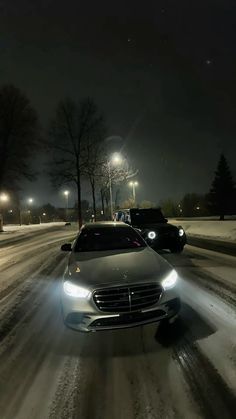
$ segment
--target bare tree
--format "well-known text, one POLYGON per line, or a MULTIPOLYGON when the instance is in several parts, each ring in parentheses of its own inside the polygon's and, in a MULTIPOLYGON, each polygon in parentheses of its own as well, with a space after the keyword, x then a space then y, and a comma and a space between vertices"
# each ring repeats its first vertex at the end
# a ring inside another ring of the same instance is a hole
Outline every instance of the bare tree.
POLYGON ((87 174, 87 168, 88 160, 87 147, 93 141, 90 139, 97 139, 103 125, 103 118, 99 113, 97 107, 93 101, 88 98, 78 103, 68 98, 59 103, 50 125, 48 145, 53 154, 52 155, 51 169, 50 173, 54 184, 59 185, 75 183, 77 189, 78 217, 79 225, 82 226, 81 195, 81 182, 82 176, 87 174))
MULTIPOLYGON (((39 127, 37 114, 30 104, 28 99, 19 89, 12 85, 5 85, 0 90, 0 192, 7 190, 14 194, 19 188, 19 181, 23 178, 30 180, 34 179, 35 175, 30 166, 30 158, 34 151, 38 143, 39 135, 39 127)), ((3 231, 3 215, 0 214, 0 231, 3 231)), ((0 213, 3 212, 0 208, 0 213)))
POLYGON ((100 177, 100 190, 101 202, 103 215, 106 217, 108 217, 108 213, 109 199, 109 190, 108 185, 103 183, 100 177))
POLYGON ((140 206, 139 207, 144 209, 145 208, 155 208, 156 206, 156 204, 154 202, 146 200, 143 200, 140 204, 140 206))
POLYGON ((35 150, 35 148, 38 144, 39 134, 39 125, 36 111, 33 109, 28 98, 19 89, 12 85, 5 85, 0 90, 0 191, 4 189, 17 190, 19 186, 19 179, 24 178, 32 181, 36 176, 30 167, 30 159, 35 150))
POLYGON ((124 202, 123 200, 122 207, 124 209, 135 208, 135 203, 133 199, 134 198, 130 198, 126 199, 124 202))
MULTIPOLYGON (((109 188, 110 180, 112 187, 119 187, 119 194, 120 192, 120 187, 126 184, 128 180, 136 176, 139 171, 134 169, 129 165, 127 158, 119 165, 113 165, 109 164, 109 158, 106 156, 103 161, 103 164, 100 166, 101 174, 99 181, 100 185, 100 191, 101 195, 102 207, 104 213, 108 214, 108 208, 110 197, 109 188), (105 202, 106 204, 106 212, 105 209, 105 202)), ((117 198, 114 200, 117 201, 117 198)))
POLYGON ((103 141, 105 132, 105 127, 102 119, 97 131, 92 137, 90 137, 86 143, 84 155, 84 169, 83 174, 89 181, 91 188, 93 208, 93 212, 95 221, 96 221, 97 212, 96 197, 97 187, 102 176, 102 172, 101 170, 103 166, 104 162, 104 145, 103 141))

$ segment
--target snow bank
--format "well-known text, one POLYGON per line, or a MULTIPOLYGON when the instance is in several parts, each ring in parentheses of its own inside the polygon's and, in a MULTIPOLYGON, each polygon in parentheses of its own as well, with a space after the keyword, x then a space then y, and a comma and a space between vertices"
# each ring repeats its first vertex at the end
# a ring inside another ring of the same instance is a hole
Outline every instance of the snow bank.
POLYGON ((52 222, 50 223, 35 224, 27 225, 21 225, 23 226, 17 225, 6 225, 3 227, 4 231, 0 233, 0 240, 5 240, 6 238, 20 235, 25 234, 28 232, 36 231, 55 226, 62 226, 66 223, 62 222, 52 222))
POLYGON ((188 219, 182 220, 170 219, 169 222, 176 225, 181 225, 184 229, 188 235, 199 237, 210 238, 219 240, 232 241, 236 241, 236 221, 226 220, 227 221, 211 220, 192 220, 194 219, 186 220, 188 219))

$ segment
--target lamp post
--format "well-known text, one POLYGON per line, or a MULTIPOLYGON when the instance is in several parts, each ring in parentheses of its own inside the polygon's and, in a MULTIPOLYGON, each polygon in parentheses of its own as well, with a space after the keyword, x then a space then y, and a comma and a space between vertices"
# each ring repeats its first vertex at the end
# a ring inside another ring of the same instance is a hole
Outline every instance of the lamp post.
POLYGON ((64 194, 66 201, 66 220, 67 222, 68 215, 69 201, 69 193, 70 193, 67 189, 66 191, 65 189, 64 194))
MULTIPOLYGON (((33 206, 32 205, 34 202, 34 198, 30 198, 32 197, 28 198, 27 203, 28 201, 29 206, 33 206)), ((28 224, 30 224, 32 220, 31 210, 26 211, 28 212, 29 216, 28 220, 28 224)))
POLYGON ((133 199, 135 205, 136 199, 136 187, 138 186, 138 182, 136 181, 131 181, 129 184, 131 188, 132 186, 133 199))
POLYGON ((9 196, 5 193, 1 193, 0 196, 0 232, 3 232, 3 216, 2 212, 1 203, 5 203, 9 201, 9 196))
POLYGON ((113 218, 113 199, 112 184, 112 180, 111 167, 112 163, 113 165, 117 165, 121 164, 122 160, 122 158, 120 154, 118 153, 114 153, 108 161, 107 163, 108 171, 109 184, 110 200, 110 213, 111 221, 113 218))

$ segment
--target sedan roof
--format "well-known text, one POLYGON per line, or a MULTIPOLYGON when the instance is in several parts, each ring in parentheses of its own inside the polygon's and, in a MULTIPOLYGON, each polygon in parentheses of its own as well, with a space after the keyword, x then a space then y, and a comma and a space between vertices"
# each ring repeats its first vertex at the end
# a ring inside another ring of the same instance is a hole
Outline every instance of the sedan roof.
POLYGON ((115 228, 117 227, 122 228, 131 228, 130 226, 122 222, 114 222, 110 221, 106 222, 102 221, 104 222, 101 222, 87 223, 83 225, 83 228, 89 229, 104 228, 115 228))

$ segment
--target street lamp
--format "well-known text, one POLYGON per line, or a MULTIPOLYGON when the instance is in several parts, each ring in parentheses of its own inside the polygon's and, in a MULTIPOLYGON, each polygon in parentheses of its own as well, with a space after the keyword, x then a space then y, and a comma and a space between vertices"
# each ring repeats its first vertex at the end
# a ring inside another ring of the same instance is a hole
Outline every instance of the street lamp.
POLYGON ((69 194, 71 193, 67 190, 66 189, 63 193, 65 197, 66 201, 66 221, 68 217, 69 198, 69 194))
POLYGON ((122 163, 123 160, 121 155, 118 153, 114 153, 112 156, 111 161, 113 164, 117 164, 117 165, 122 163))
POLYGON ((117 165, 121 164, 123 160, 121 155, 118 153, 114 153, 108 161, 107 163, 108 171, 109 182, 110 200, 110 211, 111 221, 113 218, 113 204, 112 187, 111 165, 117 165))
POLYGON ((4 203, 9 201, 9 196, 5 193, 1 193, 0 196, 0 202, 3 202, 4 203))
POLYGON ((133 197, 134 204, 136 201, 136 187, 138 186, 138 182, 136 181, 133 181, 129 182, 130 187, 132 187, 133 197))
MULTIPOLYGON (((0 196, 0 204, 3 203, 5 203, 9 201, 9 196, 5 193, 1 193, 0 196)), ((0 232, 3 232, 3 214, 1 214, 1 204, 0 206, 0 232)))
MULTIPOLYGON (((29 225, 32 221, 31 211, 29 210, 27 211, 29 215, 28 218, 28 223, 29 225)), ((34 203, 34 198, 31 197, 27 199, 28 204, 31 205, 34 203)))

